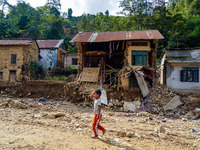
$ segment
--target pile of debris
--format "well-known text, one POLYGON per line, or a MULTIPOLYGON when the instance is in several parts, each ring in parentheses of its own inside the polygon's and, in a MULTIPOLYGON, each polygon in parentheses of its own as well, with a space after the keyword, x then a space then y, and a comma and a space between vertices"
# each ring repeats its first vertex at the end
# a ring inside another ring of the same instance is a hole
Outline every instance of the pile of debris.
POLYGON ((166 85, 156 85, 156 86, 152 88, 149 97, 149 101, 151 105, 152 109, 152 110, 154 113, 158 113, 160 115, 164 115, 168 117, 173 117, 178 118, 182 116, 183 116, 189 112, 189 108, 188 107, 192 102, 189 96, 185 94, 182 94, 171 91, 166 85))
MULTIPOLYGON (((103 85, 103 89, 105 89, 107 95, 108 101, 108 105, 104 107, 109 110, 113 110, 128 111, 127 109, 126 109, 124 105, 128 105, 134 101, 133 103, 136 103, 137 107, 140 103, 140 99, 142 95, 139 91, 139 89, 138 89, 134 91, 122 91, 124 90, 117 91, 117 88, 108 87, 110 86, 108 85, 103 85)), ((85 84, 80 84, 78 87, 78 93, 81 95, 86 103, 89 98, 90 94, 95 90, 100 89, 100 86, 96 84, 91 84, 83 83, 85 84)), ((132 109, 129 111, 133 111, 132 109)), ((134 110, 135 112, 135 107, 134 110)))

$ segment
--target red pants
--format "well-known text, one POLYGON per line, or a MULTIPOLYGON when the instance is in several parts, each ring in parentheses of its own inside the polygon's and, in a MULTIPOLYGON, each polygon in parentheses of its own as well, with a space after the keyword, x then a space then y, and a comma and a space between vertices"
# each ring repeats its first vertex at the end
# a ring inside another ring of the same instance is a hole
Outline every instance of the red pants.
POLYGON ((102 131, 106 130, 100 125, 100 121, 102 117, 102 113, 99 119, 97 119, 98 114, 95 114, 92 126, 95 136, 98 136, 98 129, 102 131))

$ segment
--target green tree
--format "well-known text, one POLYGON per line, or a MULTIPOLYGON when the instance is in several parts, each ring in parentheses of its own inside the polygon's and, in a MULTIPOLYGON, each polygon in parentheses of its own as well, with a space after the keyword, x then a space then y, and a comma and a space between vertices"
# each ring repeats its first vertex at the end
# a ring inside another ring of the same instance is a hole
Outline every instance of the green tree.
POLYGON ((11 20, 4 19, 0 21, 0 38, 17 38, 17 37, 19 34, 19 29, 14 25, 12 20, 11 20))
POLYGON ((46 5, 47 6, 51 8, 53 8, 53 7, 57 9, 58 10, 62 9, 61 8, 61 5, 60 0, 47 0, 46 5))
POLYGON ((73 14, 72 8, 68 8, 68 18, 71 19, 72 17, 72 12, 73 14))
POLYGON ((106 17, 107 16, 109 16, 109 11, 107 9, 105 12, 106 17))
POLYGON ((2 19, 3 18, 5 13, 4 12, 5 8, 8 7, 9 8, 13 6, 9 4, 8 1, 9 0, 0 0, 0 5, 1 9, 0 18, 2 19))
POLYGON ((28 32, 26 36, 26 37, 34 39, 39 39, 40 32, 38 28, 35 26, 31 26, 28 30, 28 32))
POLYGON ((135 26, 137 30, 141 30, 146 29, 145 22, 148 15, 152 10, 151 3, 149 1, 145 0, 122 0, 124 1, 120 1, 120 7, 124 8, 123 9, 121 13, 125 15, 133 18, 130 18, 134 20, 134 26, 135 26))
POLYGON ((6 18, 12 19, 14 24, 15 25, 21 30, 28 29, 31 25, 31 20, 33 20, 33 15, 31 14, 35 11, 36 11, 33 7, 29 6, 31 5, 24 2, 20 3, 17 3, 17 5, 12 7, 9 12, 6 16, 6 18))
POLYGON ((41 79, 42 78, 44 74, 42 66, 36 61, 32 61, 29 66, 28 69, 30 76, 30 78, 34 80, 41 79))

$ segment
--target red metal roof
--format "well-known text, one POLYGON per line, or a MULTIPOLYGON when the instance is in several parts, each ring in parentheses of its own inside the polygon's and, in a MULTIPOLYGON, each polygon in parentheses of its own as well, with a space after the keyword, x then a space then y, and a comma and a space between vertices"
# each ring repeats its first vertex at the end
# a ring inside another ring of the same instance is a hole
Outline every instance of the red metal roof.
POLYGON ((32 44, 33 40, 0 40, 0 45, 28 45, 32 44))
POLYGON ((38 45, 40 49, 46 49, 53 48, 57 48, 62 44, 64 40, 37 40, 38 45))
POLYGON ((148 30, 144 31, 128 31, 110 32, 81 32, 76 35, 70 42, 107 42, 112 41, 129 40, 151 40, 156 39, 156 40, 160 39, 164 39, 164 38, 158 30, 148 30))

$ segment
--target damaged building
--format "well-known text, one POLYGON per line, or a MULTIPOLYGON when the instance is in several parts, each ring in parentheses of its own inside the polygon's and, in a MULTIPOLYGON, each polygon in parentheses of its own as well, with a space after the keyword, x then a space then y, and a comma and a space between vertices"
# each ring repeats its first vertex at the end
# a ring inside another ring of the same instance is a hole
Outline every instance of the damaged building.
POLYGON ((150 86, 155 80, 156 57, 157 55, 157 40, 163 39, 163 37, 158 30, 147 30, 145 31, 131 31, 109 32, 81 32, 76 35, 70 42, 78 42, 78 80, 82 82, 96 82, 102 84, 106 84, 115 86, 118 90, 123 89, 127 90, 136 89, 140 88, 144 97, 148 94, 148 86, 146 83, 147 80, 150 86))
POLYGON ((29 77, 27 76, 28 72, 27 70, 29 65, 31 61, 38 61, 38 57, 39 49, 37 44, 35 40, 0 40, 0 81, 7 82, 12 82, 19 81, 23 78, 29 77))
POLYGON ((165 54, 162 60, 161 67, 161 76, 160 80, 161 84, 165 84, 170 88, 177 90, 187 90, 192 89, 190 90, 200 89, 200 82, 199 84, 200 79, 199 75, 200 57, 200 48, 193 48, 189 49, 167 49, 165 50, 165 54))
POLYGON ((40 50, 40 57, 39 63, 46 69, 50 68, 54 68, 58 67, 63 68, 64 66, 64 61, 66 52, 67 53, 65 44, 63 39, 59 40, 37 40, 38 45, 40 50))

